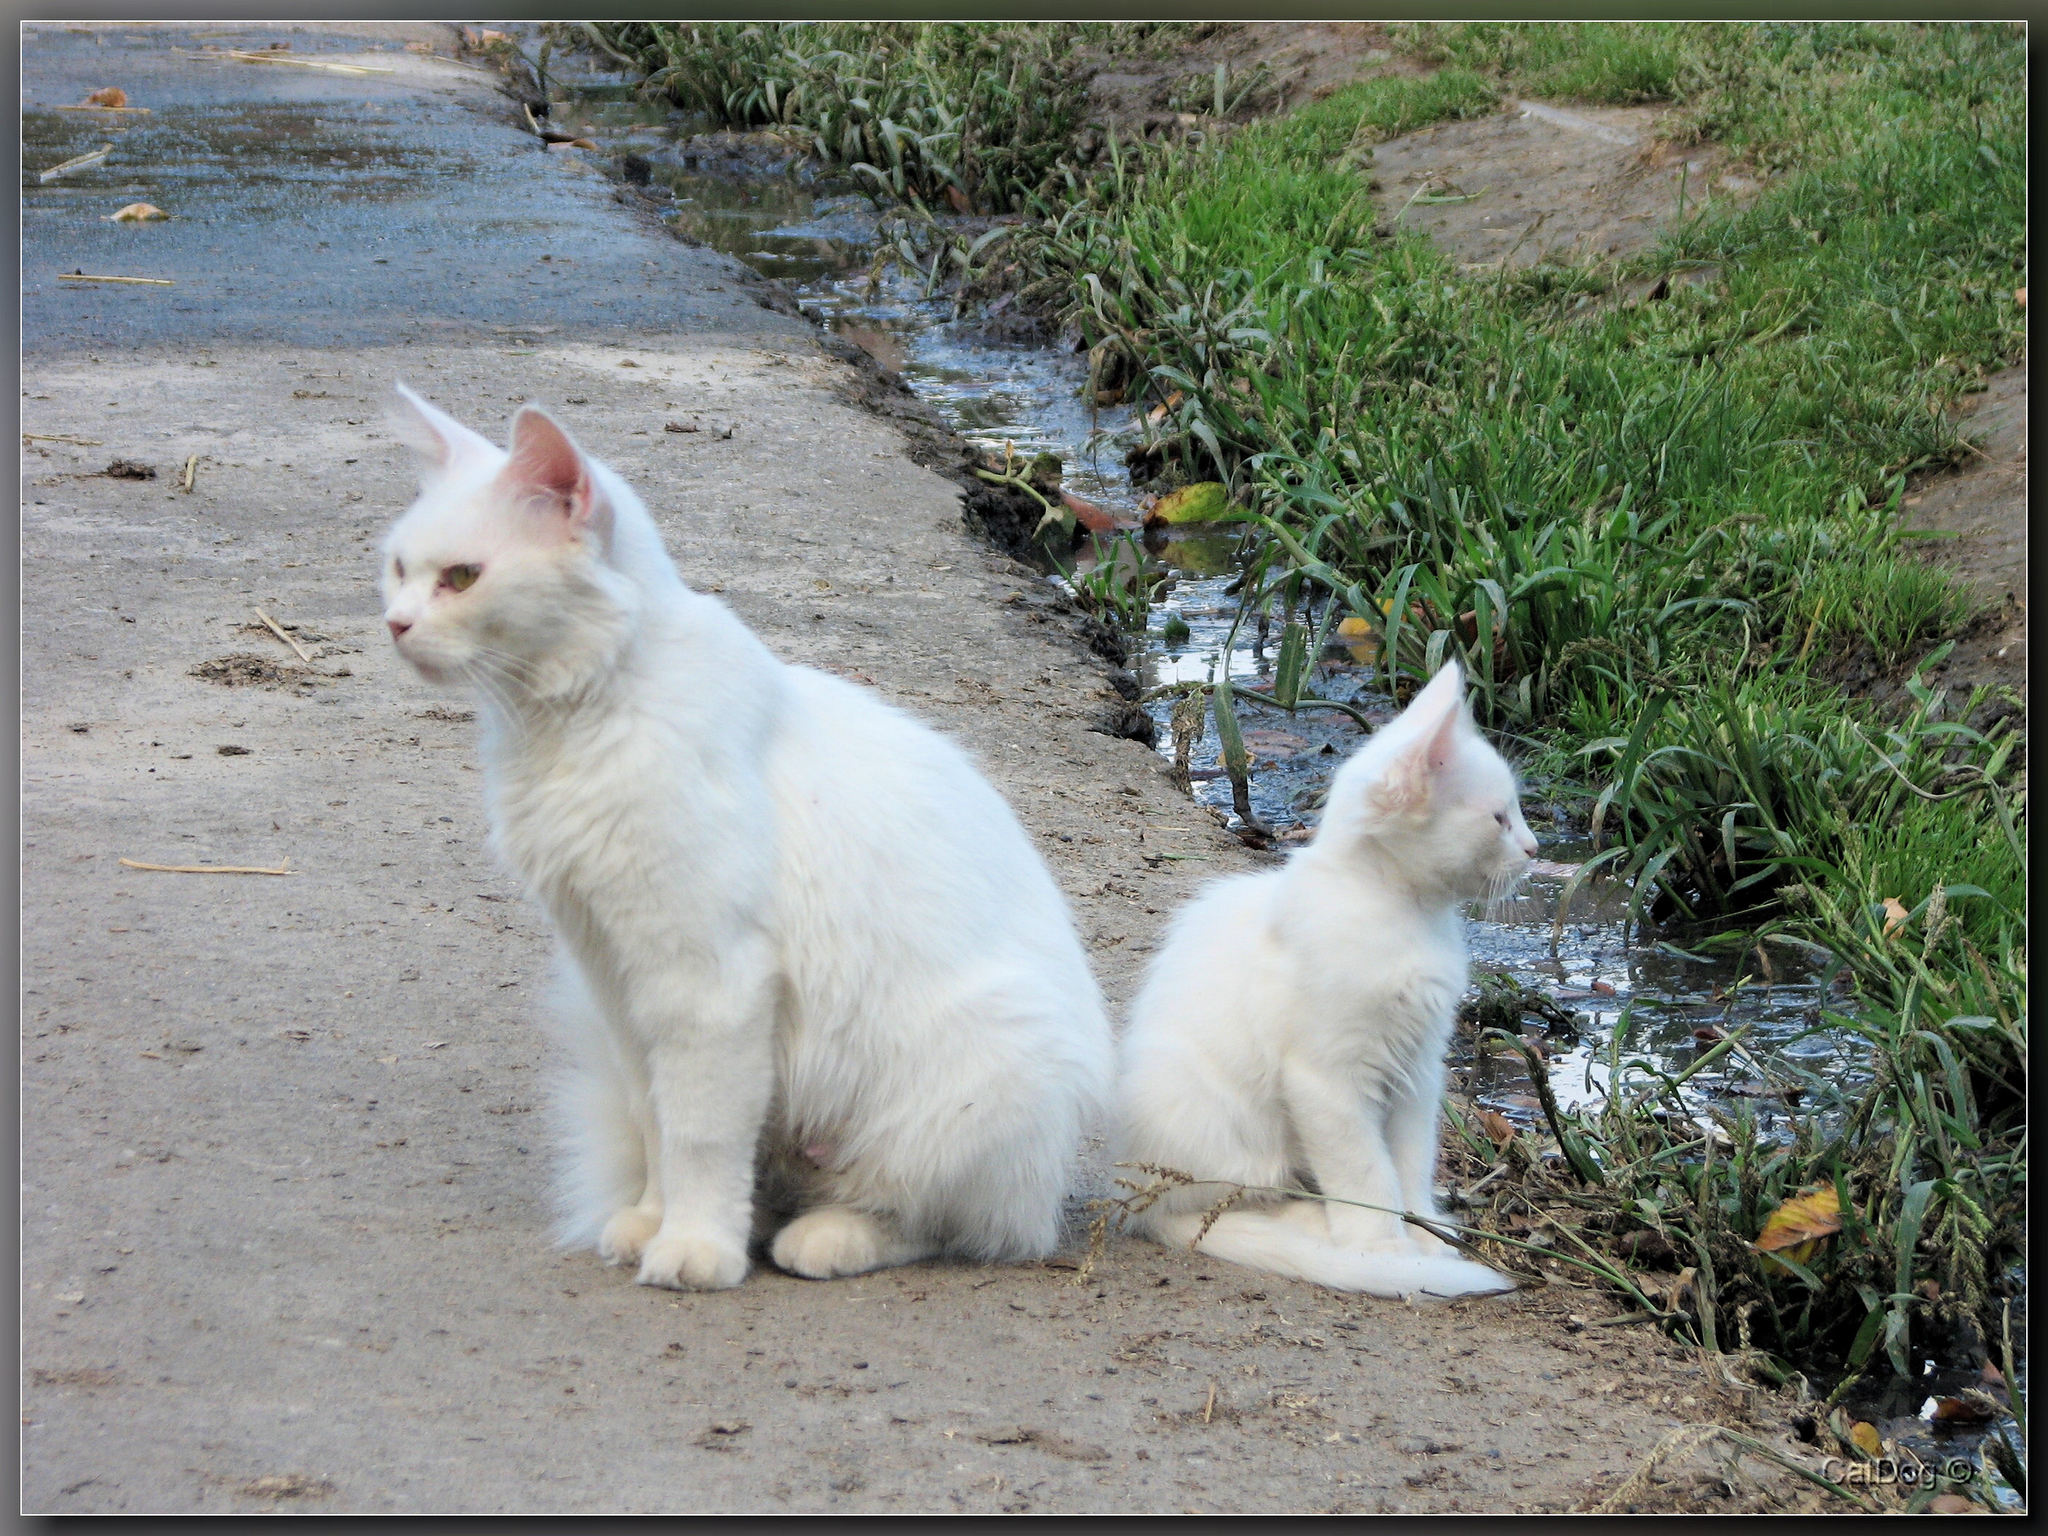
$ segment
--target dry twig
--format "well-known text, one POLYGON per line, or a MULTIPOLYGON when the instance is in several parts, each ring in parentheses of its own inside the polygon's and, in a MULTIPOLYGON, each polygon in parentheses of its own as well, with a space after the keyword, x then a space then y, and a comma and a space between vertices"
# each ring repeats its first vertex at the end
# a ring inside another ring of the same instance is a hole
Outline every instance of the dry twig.
POLYGON ((64 161, 39 173, 39 183, 46 183, 75 171, 97 164, 109 154, 113 146, 109 143, 97 149, 64 161))
POLYGON ((291 647, 302 660, 310 665, 315 658, 308 652, 273 619, 259 607, 254 610, 259 620, 273 633, 291 647))
POLYGON ((266 875, 271 876, 293 875, 300 872, 289 869, 288 857, 277 867, 219 866, 172 866, 131 860, 124 857, 117 861, 122 866, 144 871, 195 874, 266 875))

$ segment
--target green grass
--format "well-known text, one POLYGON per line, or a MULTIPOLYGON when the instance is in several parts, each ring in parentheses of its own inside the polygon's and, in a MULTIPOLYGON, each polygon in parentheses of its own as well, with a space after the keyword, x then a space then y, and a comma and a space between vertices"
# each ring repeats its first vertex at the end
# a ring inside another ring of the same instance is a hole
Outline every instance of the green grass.
POLYGON ((878 196, 985 211, 1015 210, 1046 187, 1081 126, 1085 81, 1072 62, 1078 49, 1143 50, 1172 25, 785 22, 584 24, 584 29, 604 51, 643 70, 642 91, 662 93, 678 107, 741 128, 771 128, 789 133, 824 162, 852 169, 878 196))

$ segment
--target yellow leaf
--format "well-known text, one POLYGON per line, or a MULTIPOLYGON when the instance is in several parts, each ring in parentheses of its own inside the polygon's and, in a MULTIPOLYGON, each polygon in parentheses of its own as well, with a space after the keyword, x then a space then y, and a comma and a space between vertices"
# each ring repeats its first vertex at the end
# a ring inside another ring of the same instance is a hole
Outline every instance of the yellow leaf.
POLYGON ((1219 482, 1202 482, 1182 487, 1161 497, 1148 516, 1148 523, 1173 525, 1220 520, 1230 512, 1227 489, 1219 482))
POLYGON ((160 208, 145 202, 137 202, 123 206, 110 216, 111 220, 117 222, 138 222, 160 220, 169 217, 160 208))
POLYGON ((1348 641, 1375 637, 1376 631, 1369 621, 1354 615, 1342 619, 1337 628, 1337 636, 1348 641))
POLYGON ((1850 1438, 1857 1448, 1874 1458, 1883 1455, 1883 1443, 1875 1427, 1866 1421, 1857 1421, 1852 1425, 1850 1438))
POLYGON ((1835 1187, 1829 1186, 1805 1192, 1781 1204, 1766 1220, 1753 1246, 1759 1253, 1770 1254, 1782 1252, 1786 1258, 1801 1264, 1807 1263, 1818 1249, 1822 1240, 1840 1231, 1842 1223, 1839 1199, 1835 1187))
POLYGON ((1885 937, 1889 938, 1903 926, 1909 915, 1908 910, 1896 897, 1886 897, 1883 903, 1886 919, 1883 932, 1885 937))

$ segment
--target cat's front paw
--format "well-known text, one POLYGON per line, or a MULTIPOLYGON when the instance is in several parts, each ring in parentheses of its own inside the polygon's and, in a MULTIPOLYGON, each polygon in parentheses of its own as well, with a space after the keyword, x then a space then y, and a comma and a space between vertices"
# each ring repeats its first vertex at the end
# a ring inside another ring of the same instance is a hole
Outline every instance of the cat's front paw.
POLYGON ((709 1290, 736 1287, 745 1277, 749 1265, 744 1245, 701 1230, 658 1231, 646 1245, 637 1277, 638 1284, 682 1290, 709 1290))
POLYGON ((606 1265, 622 1265, 637 1262, 658 1230, 661 1222, 661 1212, 640 1207, 628 1207, 617 1212, 607 1221, 599 1236, 596 1251, 606 1265))
POLYGON ((787 1272, 815 1280, 863 1273, 882 1266, 886 1238, 876 1218, 864 1212, 844 1208, 824 1207, 807 1212, 788 1223, 775 1237, 769 1254, 775 1264, 787 1272))

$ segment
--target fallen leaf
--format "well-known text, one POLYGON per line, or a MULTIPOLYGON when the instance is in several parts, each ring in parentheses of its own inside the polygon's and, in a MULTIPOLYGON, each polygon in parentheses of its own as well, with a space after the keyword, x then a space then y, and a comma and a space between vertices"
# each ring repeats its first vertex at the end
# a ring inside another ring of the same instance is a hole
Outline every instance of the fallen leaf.
POLYGON ((1184 486, 1163 496, 1147 515, 1147 524, 1177 525, 1217 521, 1230 515, 1227 489, 1220 483, 1211 481, 1184 486))
POLYGON ((1766 1220, 1753 1246, 1758 1252, 1768 1254, 1780 1252, 1795 1262, 1805 1264, 1818 1249, 1821 1240, 1840 1231, 1842 1224, 1838 1194, 1834 1187, 1828 1186, 1803 1193, 1781 1204, 1766 1220))
POLYGON ((1874 1458, 1883 1455, 1883 1442, 1876 1428, 1866 1421, 1857 1421, 1851 1426, 1850 1439, 1855 1446, 1869 1456, 1874 1458))
POLYGON ((1162 423, 1167 416, 1183 402, 1184 394, 1177 390, 1170 393, 1164 402, 1153 407, 1146 419, 1155 426, 1162 423))
POLYGON ((1692 1037, 1697 1044, 1704 1045, 1710 1045, 1722 1041, 1725 1037, 1724 1033, 1716 1027, 1711 1025, 1706 1025, 1695 1029, 1692 1033, 1692 1037))
POLYGON ((1337 634, 1340 639, 1351 641, 1376 637, 1377 631, 1370 622, 1353 614, 1341 620, 1337 629, 1337 634))
POLYGON ((1591 991, 1604 995, 1616 995, 1617 989, 1613 984, 1596 979, 1590 983, 1591 991))
POLYGON ((971 202, 957 186, 948 185, 946 189, 946 196, 949 204, 957 213, 966 214, 971 212, 971 202))
POLYGON ((1896 897, 1886 897, 1883 903, 1886 919, 1883 931, 1885 937, 1889 938, 1902 927, 1909 917, 1908 909, 1896 897))
POLYGON ((119 222, 139 222, 161 220, 169 217, 164 211, 152 204, 145 202, 135 202, 122 207, 109 217, 110 221, 119 222))
POLYGON ((1058 494, 1061 501, 1073 515, 1081 527, 1091 532, 1102 533, 1114 531, 1117 526, 1115 518, 1103 508, 1063 489, 1058 494))
POLYGON ((1479 1122, 1486 1135, 1496 1146, 1505 1147, 1517 1134, 1517 1127, 1504 1116, 1491 1110, 1481 1109, 1478 1113, 1479 1122))
POLYGON ((1977 1424, 1989 1422, 1997 1416, 1996 1404, 1983 1393, 1970 1393, 1960 1397, 1945 1397, 1937 1399, 1930 1417, 1934 1423, 1960 1424, 1977 1424))
POLYGON ((84 99, 84 105, 111 108, 122 108, 129 104, 124 90, 120 87, 110 86, 90 91, 84 99))

